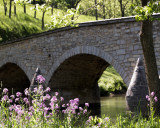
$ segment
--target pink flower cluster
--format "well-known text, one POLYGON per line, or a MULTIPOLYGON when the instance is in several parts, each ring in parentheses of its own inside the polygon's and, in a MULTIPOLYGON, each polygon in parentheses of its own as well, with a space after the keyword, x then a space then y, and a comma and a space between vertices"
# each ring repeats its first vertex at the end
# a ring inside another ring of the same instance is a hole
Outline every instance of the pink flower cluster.
POLYGON ((148 95, 146 95, 146 98, 149 102, 152 98, 155 103, 156 101, 157 103, 158 99, 155 95, 155 92, 151 92, 150 96, 148 95))
POLYGON ((41 75, 38 75, 37 78, 37 80, 40 84, 45 82, 45 78, 41 75))
MULTIPOLYGON (((41 118, 43 117, 46 121, 46 122, 53 119, 49 119, 61 112, 64 114, 65 114, 70 117, 79 116, 80 114, 84 115, 85 114, 86 115, 88 110, 86 109, 89 107, 89 103, 85 103, 85 108, 79 107, 79 98, 72 99, 66 104, 62 104, 62 103, 64 100, 64 98, 59 96, 59 93, 57 92, 53 93, 55 94, 53 95, 46 93, 49 92, 51 90, 48 86, 45 90, 42 85, 38 85, 40 86, 34 88, 32 93, 27 87, 24 91, 24 95, 23 96, 21 92, 18 92, 14 95, 8 96, 8 89, 6 88, 3 89, 3 95, 1 99, 1 105, 4 106, 8 106, 8 109, 4 109, 3 111, 7 110, 8 111, 9 109, 9 116, 10 119, 13 118, 18 121, 19 121, 22 119, 26 122, 35 120, 35 122, 42 122, 41 118), (60 111, 61 107, 64 110, 60 111), (30 101, 28 97, 32 97, 30 99, 30 101), (49 105, 46 105, 46 103, 49 103, 49 105), (71 114, 73 115, 75 116, 71 116, 71 114), (38 117, 35 115, 39 115, 38 117), (36 119, 34 118, 37 117, 36 119)), ((46 79, 42 76, 40 75, 36 77, 38 78, 36 79, 40 82, 38 83, 43 83, 45 80, 46 79)), ((6 118, 5 114, 4 117, 5 118, 6 118)))

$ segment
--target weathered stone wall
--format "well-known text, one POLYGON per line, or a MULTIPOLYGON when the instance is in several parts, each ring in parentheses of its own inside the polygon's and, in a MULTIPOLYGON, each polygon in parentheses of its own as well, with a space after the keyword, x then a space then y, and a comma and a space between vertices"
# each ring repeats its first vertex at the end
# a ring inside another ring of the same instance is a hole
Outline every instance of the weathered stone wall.
MULTIPOLYGON (((21 39, 14 41, 6 43, 0 45, 0 68, 4 65, 9 62, 17 64, 25 73, 31 82, 33 74, 38 66, 41 70, 42 75, 46 78, 46 83, 48 84, 52 77, 54 73, 66 59, 75 55, 82 54, 90 54, 101 58, 105 61, 113 66, 122 77, 128 87, 138 56, 142 55, 142 49, 139 38, 140 24, 139 22, 135 22, 134 17, 124 18, 120 19, 108 20, 94 22, 84 23, 80 24, 80 27, 74 28, 64 28, 46 32, 21 39)), ((154 23, 153 34, 159 74, 160 74, 160 22, 156 21, 154 23)))

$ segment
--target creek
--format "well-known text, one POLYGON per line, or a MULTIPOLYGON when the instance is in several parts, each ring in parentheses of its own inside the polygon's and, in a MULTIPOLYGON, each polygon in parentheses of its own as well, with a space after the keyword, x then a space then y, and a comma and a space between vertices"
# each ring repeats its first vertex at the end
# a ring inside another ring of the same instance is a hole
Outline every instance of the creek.
POLYGON ((104 115, 108 116, 113 119, 116 119, 116 115, 121 114, 119 113, 124 113, 126 110, 126 106, 125 95, 117 95, 119 96, 107 97, 101 97, 101 115, 106 114, 104 115))

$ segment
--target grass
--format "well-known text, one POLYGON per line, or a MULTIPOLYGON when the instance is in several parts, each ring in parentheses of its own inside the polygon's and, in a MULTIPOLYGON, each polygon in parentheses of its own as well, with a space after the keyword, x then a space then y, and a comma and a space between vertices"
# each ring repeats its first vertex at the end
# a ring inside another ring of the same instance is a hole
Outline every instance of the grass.
MULTIPOLYGON (((30 35, 36 33, 41 33, 39 32, 47 31, 47 29, 46 27, 43 31, 41 28, 41 25, 42 13, 39 9, 37 12, 37 19, 33 18, 34 14, 34 11, 30 9, 34 7, 34 5, 30 4, 27 5, 26 12, 28 13, 24 14, 23 11, 23 7, 17 4, 17 14, 18 15, 14 16, 14 11, 13 13, 14 8, 12 3, 12 13, 11 20, 8 15, 9 10, 7 10, 7 14, 5 17, 4 12, 3 2, 1 0, 0 3, 0 38, 0 42, 4 42, 10 40, 12 40, 30 35)), ((89 21, 91 21, 95 20, 95 17, 83 15, 81 15, 76 21, 76 23, 84 22, 89 21)), ((45 15, 45 24, 49 23, 51 20, 51 11, 47 11, 45 15)), ((54 9, 54 14, 60 13, 64 13, 64 11, 58 9, 54 9)), ((7 5, 7 9, 9 9, 9 2, 7 5)))
POLYGON ((126 90, 126 86, 121 77, 112 66, 109 66, 103 73, 101 77, 98 82, 100 89, 101 96, 109 95, 109 93, 121 93, 119 92, 124 93, 126 90))

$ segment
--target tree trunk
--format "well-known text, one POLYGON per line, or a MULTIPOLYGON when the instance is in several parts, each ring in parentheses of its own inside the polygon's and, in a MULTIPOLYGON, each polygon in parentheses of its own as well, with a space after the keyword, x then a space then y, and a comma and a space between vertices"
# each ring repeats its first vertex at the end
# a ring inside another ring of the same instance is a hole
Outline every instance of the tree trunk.
POLYGON ((34 13, 34 18, 36 18, 36 9, 34 13))
POLYGON ((106 19, 105 8, 105 1, 103 0, 103 18, 106 19))
POLYGON ((53 2, 52 4, 51 7, 52 5, 51 13, 53 16, 53 2))
POLYGON ((16 15, 16 3, 14 1, 14 15, 16 15))
POLYGON ((123 14, 120 16, 124 17, 124 10, 123 8, 121 12, 123 14))
POLYGON ((121 17, 124 17, 124 10, 122 0, 119 0, 121 12, 121 17))
POLYGON ((45 12, 43 12, 42 17, 42 30, 44 30, 44 18, 45 12))
MULTIPOLYGON (((34 18, 36 18, 36 10, 34 12, 34 18)), ((36 9, 36 5, 35 4, 35 9, 36 9)))
POLYGON ((115 13, 116 9, 115 11, 116 4, 116 0, 114 0, 114 19, 116 14, 115 13))
POLYGON ((95 7, 96 5, 95 9, 96 7, 95 12, 96 20, 98 20, 98 16, 97 9, 97 0, 95 0, 95 7))
POLYGON ((4 9, 5 15, 6 17, 7 9, 7 3, 3 0, 4 5, 4 9))
POLYGON ((11 18, 11 10, 12 4, 12 0, 10 0, 10 5, 9 14, 9 18, 11 18))
POLYGON ((26 5, 24 3, 24 13, 26 13, 26 5))
MULTIPOLYGON (((147 80, 149 91, 150 93, 154 91, 157 94, 155 94, 158 98, 159 101, 160 99, 160 83, 158 73, 156 59, 154 49, 153 38, 153 34, 152 30, 153 26, 152 25, 152 21, 149 21, 149 19, 141 22, 141 27, 140 38, 142 46, 144 56, 145 64, 145 68, 147 80)), ((154 112, 155 110, 155 115, 160 115, 160 106, 159 102, 152 102, 152 100, 151 99, 150 105, 153 106, 154 112)), ((148 1, 144 0, 141 0, 143 6, 147 5, 147 3, 149 0, 148 1)))

